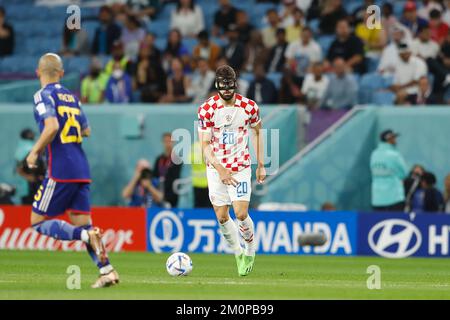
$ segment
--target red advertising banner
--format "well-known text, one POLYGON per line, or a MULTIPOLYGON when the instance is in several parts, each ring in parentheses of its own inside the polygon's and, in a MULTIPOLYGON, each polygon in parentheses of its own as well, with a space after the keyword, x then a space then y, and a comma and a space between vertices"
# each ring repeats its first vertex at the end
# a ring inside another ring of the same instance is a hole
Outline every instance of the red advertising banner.
MULTIPOLYGON (((93 224, 104 230, 104 242, 106 247, 109 252, 131 251, 146 251, 146 213, 144 208, 102 207, 92 208, 92 214, 93 224)), ((85 250, 84 245, 81 241, 61 241, 45 236, 39 234, 30 227, 30 217, 31 207, 27 206, 0 206, 0 249, 35 250, 49 250, 80 251, 85 250)), ((61 219, 68 221, 67 215, 62 215, 61 219)))

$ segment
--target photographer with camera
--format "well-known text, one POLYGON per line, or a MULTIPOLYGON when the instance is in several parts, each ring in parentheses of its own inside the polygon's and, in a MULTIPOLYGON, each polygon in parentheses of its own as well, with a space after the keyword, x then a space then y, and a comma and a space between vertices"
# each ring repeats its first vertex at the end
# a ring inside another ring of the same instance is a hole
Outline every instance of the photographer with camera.
POLYGON ((147 160, 142 159, 137 162, 135 172, 132 178, 122 191, 122 197, 128 201, 128 205, 134 207, 143 207, 148 208, 154 206, 154 205, 164 207, 166 206, 164 200, 164 195, 157 187, 157 179, 153 179, 153 173, 147 160))
POLYGON ((37 159, 35 168, 30 168, 26 162, 26 159, 33 146, 35 135, 33 131, 27 128, 21 131, 20 138, 15 154, 16 165, 15 170, 17 174, 24 178, 24 186, 20 187, 19 197, 21 195, 21 203, 25 205, 29 205, 33 203, 35 194, 44 180, 46 172, 46 166, 43 158, 41 156, 37 159))

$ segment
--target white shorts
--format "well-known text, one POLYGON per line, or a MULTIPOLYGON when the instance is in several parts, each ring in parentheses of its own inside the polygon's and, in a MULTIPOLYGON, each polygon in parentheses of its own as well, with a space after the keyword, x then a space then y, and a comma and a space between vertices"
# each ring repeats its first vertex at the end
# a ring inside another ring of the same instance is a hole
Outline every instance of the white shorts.
POLYGON ((220 206, 231 205, 235 201, 245 201, 250 202, 251 190, 251 167, 248 167, 234 174, 233 173, 233 178, 238 181, 238 185, 235 187, 231 185, 225 185, 220 179, 218 172, 213 168, 207 167, 207 178, 208 182, 209 196, 211 203, 215 206, 220 206))

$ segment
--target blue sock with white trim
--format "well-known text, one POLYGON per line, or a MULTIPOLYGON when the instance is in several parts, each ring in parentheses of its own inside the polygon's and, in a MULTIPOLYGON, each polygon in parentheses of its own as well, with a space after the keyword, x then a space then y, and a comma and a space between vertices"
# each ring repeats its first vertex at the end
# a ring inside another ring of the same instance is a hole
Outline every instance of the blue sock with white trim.
POLYGON ((81 233, 84 229, 81 227, 76 227, 62 220, 53 219, 55 220, 48 220, 35 224, 32 226, 35 230, 41 234, 60 240, 81 240, 81 233))
MULTIPOLYGON (((99 269, 101 274, 106 274, 112 271, 113 269, 111 265, 110 264, 109 259, 106 259, 106 261, 103 265, 98 258, 90 244, 86 243, 87 252, 93 261, 97 266, 99 269)), ((81 227, 83 229, 87 231, 92 229, 92 225, 86 225, 81 227)))

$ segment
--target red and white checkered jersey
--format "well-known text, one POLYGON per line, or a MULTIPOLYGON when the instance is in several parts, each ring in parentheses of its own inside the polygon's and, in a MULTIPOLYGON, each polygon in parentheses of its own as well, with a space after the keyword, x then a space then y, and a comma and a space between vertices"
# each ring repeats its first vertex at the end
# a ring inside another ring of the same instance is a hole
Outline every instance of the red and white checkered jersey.
POLYGON ((255 126, 260 122, 259 107, 254 101, 240 95, 236 93, 234 106, 224 106, 220 97, 216 95, 210 98, 198 108, 199 131, 203 133, 211 133, 211 138, 210 143, 216 157, 224 167, 233 171, 237 172, 251 165, 250 153, 248 147, 249 133, 249 129, 255 126))

